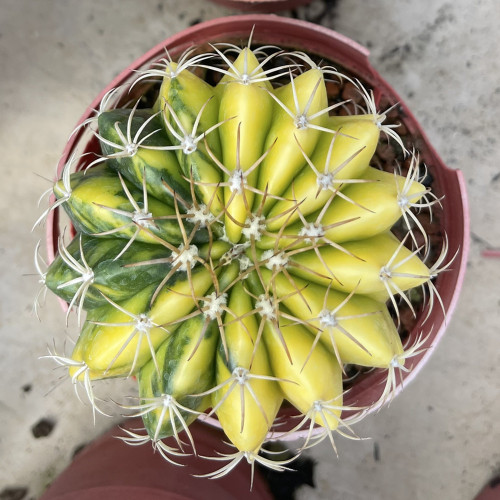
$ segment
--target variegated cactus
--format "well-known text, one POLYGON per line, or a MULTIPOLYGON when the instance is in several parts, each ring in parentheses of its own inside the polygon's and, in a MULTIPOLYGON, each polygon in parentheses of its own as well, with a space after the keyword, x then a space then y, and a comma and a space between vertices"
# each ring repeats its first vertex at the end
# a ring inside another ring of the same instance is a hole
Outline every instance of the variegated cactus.
MULTIPOLYGON (((377 111, 373 96, 362 84, 327 66, 320 67, 304 54, 246 48, 216 45, 211 53, 187 52, 176 62, 167 57, 140 74, 132 86, 135 90, 148 81, 155 96, 155 106, 145 109, 141 100, 119 109, 109 104, 128 89, 112 89, 93 118, 84 122, 101 144, 99 153, 71 157, 53 188, 56 200, 40 219, 57 206, 66 209, 77 235, 67 246, 61 236, 57 257, 42 274, 42 282, 75 310, 82 330, 70 356, 51 352, 50 357, 67 368, 74 384, 83 384, 91 402, 98 411, 92 385, 100 379, 136 376, 138 384, 138 403, 129 407, 144 419, 145 435, 130 433, 129 442, 149 442, 171 463, 181 462, 184 454, 197 451, 188 427, 197 418, 216 415, 229 441, 237 448, 224 467, 210 476, 221 477, 244 458, 280 470, 287 464, 265 458, 260 453, 285 399, 303 416, 293 430, 309 429, 303 447, 351 430, 343 418, 344 366, 353 365, 386 370, 388 379, 379 404, 392 396, 397 369, 405 369, 405 361, 419 352, 420 342, 405 350, 398 331, 400 303, 413 312, 414 308, 407 291, 424 286, 429 296, 422 309, 431 310, 438 295, 432 280, 444 266, 446 244, 433 264, 425 264, 430 244, 418 214, 440 201, 420 180, 423 173, 417 154, 406 149, 394 125, 385 124, 385 114, 377 111), (392 172, 379 171, 371 161, 381 140, 388 140, 408 158, 409 170, 403 177, 396 162, 392 172), (346 114, 347 101, 329 100, 326 81, 348 82, 359 94, 361 102, 346 114), (398 222, 408 233, 401 241, 390 231, 398 222), (205 72, 220 76, 218 83, 211 86, 201 76, 205 72)), ((368 408, 348 408, 356 413, 350 422, 361 419, 368 408)))

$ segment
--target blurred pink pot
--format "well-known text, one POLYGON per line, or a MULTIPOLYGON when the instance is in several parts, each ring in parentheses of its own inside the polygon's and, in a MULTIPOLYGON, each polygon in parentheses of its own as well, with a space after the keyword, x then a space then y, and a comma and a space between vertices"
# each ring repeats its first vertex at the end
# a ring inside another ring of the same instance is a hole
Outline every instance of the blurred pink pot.
MULTIPOLYGON (((126 436, 120 428, 114 428, 78 453, 72 463, 54 482, 39 500, 203 500, 269 500, 273 499, 264 480, 256 469, 252 491, 250 491, 250 477, 247 464, 242 462, 226 476, 215 481, 210 481, 192 476, 206 474, 216 469, 218 463, 195 456, 183 457, 178 461, 186 467, 180 467, 169 464, 150 446, 126 446, 115 436, 126 436)), ((232 451, 230 447, 222 444, 224 437, 220 430, 196 422, 190 425, 199 455, 204 456, 214 456, 214 450, 225 453, 232 451)), ((123 426, 132 430, 142 427, 142 419, 133 419, 123 426)))
POLYGON ((213 2, 228 7, 244 11, 261 12, 265 12, 269 13, 292 9, 300 6, 309 4, 313 0, 210 0, 213 2))

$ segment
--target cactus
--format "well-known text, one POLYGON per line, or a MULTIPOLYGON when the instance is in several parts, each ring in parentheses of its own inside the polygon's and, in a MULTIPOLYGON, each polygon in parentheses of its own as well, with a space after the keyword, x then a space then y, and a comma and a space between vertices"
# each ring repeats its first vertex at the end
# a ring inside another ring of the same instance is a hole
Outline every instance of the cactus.
POLYGON ((197 449, 188 428, 194 419, 216 416, 236 453, 221 458, 229 462, 208 477, 221 477, 243 459, 283 471, 288 463, 263 457, 263 443, 272 436, 280 407, 285 399, 302 415, 294 429, 307 429, 303 449, 326 438, 334 445, 333 433, 356 437, 350 426, 370 409, 343 405, 347 365, 387 371, 387 381, 379 405, 392 397, 398 370, 408 370, 404 361, 419 353, 424 339, 405 349, 399 330, 401 306, 416 316, 416 308, 431 310, 441 300, 432 280, 448 265, 446 241, 437 258, 418 215, 440 201, 421 180, 425 173, 417 153, 401 140, 394 124, 386 124, 386 113, 377 111, 373 94, 360 83, 328 66, 317 65, 306 55, 250 46, 242 48, 215 45, 211 53, 199 53, 193 48, 175 62, 168 56, 139 75, 132 88, 148 83, 148 98, 117 109, 108 104, 123 89, 112 89, 93 118, 83 123, 101 144, 99 154, 71 157, 52 189, 56 202, 39 217, 60 206, 65 209, 77 234, 67 246, 60 236, 58 255, 45 272, 37 262, 43 284, 77 310, 81 333, 70 356, 51 352, 49 357, 67 369, 74 385, 83 384, 94 409, 102 412, 93 393, 93 382, 109 377, 137 377, 138 403, 127 408, 143 418, 146 434, 128 431, 127 443, 151 443, 170 463, 182 463, 182 456, 197 449), (392 173, 379 170, 372 161, 378 145, 390 140, 408 166, 406 176, 395 161, 392 173), (357 91, 361 105, 330 98, 327 86, 332 79, 348 84, 357 91), (409 292, 423 287, 427 301, 415 304, 409 292))

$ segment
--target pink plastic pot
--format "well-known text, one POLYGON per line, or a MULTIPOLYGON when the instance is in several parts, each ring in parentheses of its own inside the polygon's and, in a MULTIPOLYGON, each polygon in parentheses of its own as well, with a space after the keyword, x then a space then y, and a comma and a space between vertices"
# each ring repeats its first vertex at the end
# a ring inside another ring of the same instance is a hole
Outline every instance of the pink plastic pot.
POLYGON ((238 9, 243 11, 260 12, 264 12, 269 13, 292 9, 300 6, 309 4, 312 0, 211 0, 212 2, 231 8, 238 9))
MULTIPOLYGON (((179 463, 186 464, 184 468, 166 463, 164 459, 149 446, 126 446, 115 436, 126 436, 120 428, 113 428, 78 454, 70 465, 55 481, 39 500, 216 500, 273 500, 268 488, 257 468, 254 477, 252 491, 250 491, 250 478, 248 464, 242 462, 226 476, 215 481, 210 481, 193 476, 206 474, 217 468, 220 463, 193 456, 179 458, 179 463)), ((196 422, 190 427, 200 456, 214 456, 214 450, 224 453, 233 451, 222 443, 224 437, 221 430, 196 422)), ((142 427, 142 422, 139 418, 128 422, 125 427, 132 430, 142 427)))
MULTIPOLYGON (((342 67, 373 89, 376 101, 388 105, 398 102, 402 121, 434 179, 434 192, 443 197, 442 233, 447 235, 449 242, 449 256, 456 255, 450 270, 439 275, 435 284, 441 296, 446 314, 446 319, 439 307, 435 307, 426 322, 421 317, 409 335, 410 346, 421 335, 427 338, 424 352, 411 359, 412 370, 408 373, 404 372, 398 382, 396 393, 420 371, 441 338, 456 304, 463 281, 469 244, 469 214, 464 179, 460 172, 447 168, 440 159, 409 109, 385 80, 374 70, 369 61, 367 50, 351 40, 329 29, 303 21, 267 15, 247 15, 217 19, 193 26, 165 40, 132 64, 110 83, 90 105, 78 123, 92 116, 104 94, 112 88, 134 80, 134 70, 144 69, 163 56, 166 47, 174 57, 192 45, 210 42, 228 41, 234 43, 246 42, 250 31, 254 28, 253 39, 255 43, 272 44, 287 48, 300 50, 315 54, 342 67)), ((374 370, 359 377, 345 398, 345 404, 368 407, 381 398, 386 374, 383 370, 374 370)), ((66 145, 59 167, 60 171, 79 143, 84 143, 84 151, 95 150, 98 142, 94 139, 86 139, 83 130, 79 130, 66 145)), ((56 210, 50 214, 48 226, 48 245, 50 261, 54 258, 59 231, 57 221, 58 216, 56 210)), ((282 433, 276 432, 271 437, 280 438, 282 433)), ((283 438, 297 438, 297 433, 283 438)))

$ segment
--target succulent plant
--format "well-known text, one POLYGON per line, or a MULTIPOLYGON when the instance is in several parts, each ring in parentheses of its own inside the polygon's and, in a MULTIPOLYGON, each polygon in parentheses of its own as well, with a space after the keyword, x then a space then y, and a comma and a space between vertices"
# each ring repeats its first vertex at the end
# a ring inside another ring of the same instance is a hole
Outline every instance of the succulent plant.
POLYGON ((407 370, 406 361, 420 351, 422 341, 405 348, 398 330, 401 306, 415 314, 415 308, 430 311, 440 300, 432 281, 444 267, 447 251, 445 240, 435 253, 418 215, 440 202, 421 178, 426 174, 417 154, 398 137, 396 124, 386 124, 386 113, 377 111, 373 94, 358 81, 328 66, 320 66, 304 53, 283 51, 270 47, 249 46, 215 45, 209 53, 192 48, 174 62, 168 55, 138 76, 130 89, 115 88, 103 99, 93 118, 83 123, 100 143, 100 154, 72 155, 52 189, 56 201, 40 216, 39 223, 53 209, 62 206, 73 223, 74 237, 68 245, 60 236, 58 255, 45 272, 39 267, 43 284, 69 304, 68 311, 76 310, 81 332, 70 356, 52 351, 49 357, 67 368, 74 385, 83 384, 95 411, 102 411, 92 389, 95 380, 135 376, 138 387, 137 404, 127 407, 144 420, 145 434, 129 431, 128 443, 151 443, 169 462, 178 463, 186 453, 197 452, 188 427, 197 418, 215 415, 236 450, 210 478, 226 474, 243 458, 281 471, 289 462, 267 459, 260 452, 273 431, 284 399, 302 416, 292 430, 309 429, 302 449, 338 433, 354 437, 350 424, 362 418, 369 408, 343 406, 345 367, 354 365, 387 371, 387 382, 378 406, 391 397, 398 369, 407 370), (408 166, 405 176, 396 161, 389 173, 371 163, 378 145, 390 140, 408 166), (357 92, 359 105, 328 97, 330 81, 346 82, 357 92), (147 92, 123 106, 115 106, 117 96, 131 96, 145 86, 147 92), (409 292, 423 288, 427 294, 424 303, 415 306, 409 292), (397 226, 407 235, 400 239, 390 230, 397 226))

